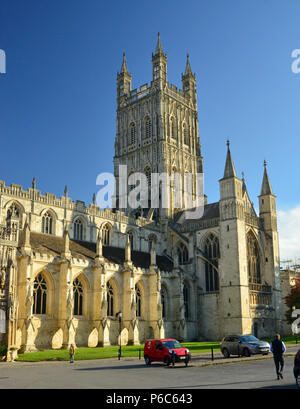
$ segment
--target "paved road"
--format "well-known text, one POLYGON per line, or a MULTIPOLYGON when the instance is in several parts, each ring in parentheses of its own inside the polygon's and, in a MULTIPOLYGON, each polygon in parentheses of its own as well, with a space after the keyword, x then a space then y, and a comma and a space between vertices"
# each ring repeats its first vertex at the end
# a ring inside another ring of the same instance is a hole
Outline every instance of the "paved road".
POLYGON ((183 365, 178 365, 173 368, 164 366, 160 364, 153 364, 149 367, 145 366, 142 360, 135 359, 111 360, 77 361, 73 364, 66 362, 14 363, 0 363, 0 389, 20 388, 25 389, 53 388, 57 389, 70 388, 78 389, 83 388, 127 389, 152 388, 156 389, 161 388, 175 390, 180 388, 213 389, 219 388, 230 389, 271 388, 296 388, 292 370, 293 366, 293 358, 285 357, 284 379, 279 381, 276 379, 273 359, 255 360, 204 366, 197 366, 196 359, 194 365, 187 368, 183 365))

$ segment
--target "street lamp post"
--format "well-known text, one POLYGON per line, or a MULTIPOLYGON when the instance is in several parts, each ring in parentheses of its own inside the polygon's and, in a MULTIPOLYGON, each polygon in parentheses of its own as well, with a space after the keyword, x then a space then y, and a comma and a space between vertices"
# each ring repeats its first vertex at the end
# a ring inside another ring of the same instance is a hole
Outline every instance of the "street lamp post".
POLYGON ((123 313, 119 312, 117 313, 116 314, 117 319, 118 317, 119 323, 119 334, 120 342, 118 356, 119 361, 121 357, 121 339, 122 323, 122 314, 123 313))

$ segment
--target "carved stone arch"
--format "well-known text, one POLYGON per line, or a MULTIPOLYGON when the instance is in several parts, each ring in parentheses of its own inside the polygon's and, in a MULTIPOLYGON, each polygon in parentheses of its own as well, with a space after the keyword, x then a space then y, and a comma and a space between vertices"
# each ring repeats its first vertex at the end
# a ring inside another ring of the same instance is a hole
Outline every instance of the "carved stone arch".
POLYGON ((107 316, 115 316, 118 311, 120 311, 120 304, 121 306, 120 299, 120 287, 118 281, 113 277, 112 277, 107 280, 106 285, 107 294, 106 292, 107 301, 107 316), (110 299, 111 295, 109 291, 109 287, 111 287, 113 292, 112 297, 113 295, 113 305, 111 305, 111 301, 110 299))
POLYGON ((20 210, 23 215, 25 213, 25 209, 23 205, 17 200, 12 199, 8 201, 7 201, 3 207, 6 211, 7 214, 7 210, 11 207, 11 205, 15 204, 20 210))
POLYGON ((176 243, 176 246, 175 251, 177 252, 178 260, 179 264, 181 265, 189 263, 189 249, 188 244, 184 241, 180 239, 178 239, 176 243))
POLYGON ((129 145, 135 144, 137 139, 137 125, 135 121, 130 121, 129 125, 128 142, 129 145))
POLYGON ((265 253, 263 246, 262 248, 261 242, 261 238, 253 228, 249 226, 247 226, 246 231, 246 237, 249 234, 253 234, 257 242, 259 251, 262 258, 263 260, 265 253))
POLYGON ((86 226, 88 225, 89 221, 87 216, 83 214, 79 213, 76 213, 72 215, 71 223, 74 223, 75 220, 79 218, 84 222, 86 226))
POLYGON ((103 221, 100 226, 100 230, 102 237, 102 244, 106 246, 111 246, 113 242, 113 225, 108 221, 103 221))
POLYGON ((88 224, 89 223, 87 218, 83 215, 79 214, 75 214, 72 218, 72 223, 71 223, 73 231, 73 239, 76 240, 84 240, 86 239, 88 224), (78 223, 79 220, 81 223, 81 230, 79 225, 75 225, 78 223))
POLYGON ((143 136, 144 139, 150 138, 152 135, 152 131, 153 127, 151 115, 148 113, 146 113, 143 120, 144 127, 143 136))
POLYGON ((53 209, 49 208, 45 208, 40 212, 41 220, 41 231, 42 233, 55 235, 56 233, 56 225, 58 218, 57 214, 56 213, 53 209))
POLYGON ((82 271, 75 273, 72 278, 73 280, 73 281, 77 278, 79 278, 80 279, 87 290, 90 291, 91 287, 89 280, 85 273, 82 271))
POLYGON ((145 285, 142 279, 138 277, 138 279, 135 283, 135 295, 136 313, 136 317, 138 318, 145 319, 146 317, 146 301, 147 299, 146 294, 146 290, 145 285))
POLYGON ((85 317, 88 317, 89 308, 90 296, 89 297, 90 289, 90 284, 88 279, 82 271, 77 273, 72 277, 73 293, 73 307, 74 315, 81 315, 85 317), (77 286, 78 281, 80 283, 82 291, 82 312, 83 313, 79 314, 74 313, 77 312, 76 299, 75 288, 80 290, 78 284, 77 286))
POLYGON ((200 245, 201 250, 204 250, 205 243, 208 237, 212 234, 219 240, 219 236, 218 232, 217 232, 214 230, 208 230, 210 231, 206 231, 201 238, 199 242, 199 247, 200 245))
POLYGON ((54 307, 55 282, 53 277, 51 273, 44 268, 46 267, 42 267, 35 271, 32 277, 32 281, 33 285, 38 276, 41 275, 45 279, 47 288, 46 311, 46 315, 49 316, 53 316, 54 312, 54 307))
POLYGON ((263 255, 258 238, 252 228, 249 228, 246 234, 247 258, 248 275, 249 284, 263 284, 263 255))
POLYGON ((45 208, 40 212, 40 216, 43 216, 46 212, 50 212, 57 221, 58 217, 56 211, 55 212, 52 208, 48 207, 50 208, 45 208))
POLYGON ((26 214, 24 206, 18 201, 16 200, 10 200, 4 205, 5 213, 5 221, 8 226, 9 221, 13 224, 16 223, 19 225, 15 227, 18 228, 22 228, 23 224, 23 216, 26 214))
POLYGON ((188 279, 185 277, 182 284, 182 289, 183 293, 182 295, 183 299, 184 317, 186 320, 191 319, 191 285, 188 279))
POLYGON ((219 275, 218 271, 220 254, 220 248, 219 237, 214 232, 210 231, 205 234, 201 241, 201 249, 204 255, 205 271, 205 286, 206 292, 219 292, 219 275))
POLYGON ((151 188, 151 166, 147 164, 144 169, 144 173, 146 176, 149 188, 150 186, 151 188))
POLYGON ((168 284, 164 281, 162 281, 161 286, 161 298, 162 314, 162 318, 165 319, 170 319, 171 317, 171 303, 170 290, 168 284))
POLYGON ((171 115, 170 118, 170 134, 171 138, 176 139, 177 139, 178 135, 176 134, 178 133, 177 130, 177 121, 175 116, 173 115, 171 115))

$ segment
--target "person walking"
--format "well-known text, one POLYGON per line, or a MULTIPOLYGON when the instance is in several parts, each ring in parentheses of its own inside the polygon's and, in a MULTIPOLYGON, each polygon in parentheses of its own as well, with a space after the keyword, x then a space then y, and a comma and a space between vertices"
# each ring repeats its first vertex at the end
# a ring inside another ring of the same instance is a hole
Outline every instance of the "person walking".
POLYGON ((74 344, 71 344, 69 350, 70 359, 70 363, 74 363, 75 349, 75 348, 74 344))
POLYGON ((274 361, 276 369, 277 379, 279 380, 280 378, 283 379, 282 370, 283 372, 284 364, 284 360, 283 355, 286 350, 286 348, 284 342, 280 340, 280 334, 275 334, 275 339, 271 342, 270 349, 273 354, 274 361))

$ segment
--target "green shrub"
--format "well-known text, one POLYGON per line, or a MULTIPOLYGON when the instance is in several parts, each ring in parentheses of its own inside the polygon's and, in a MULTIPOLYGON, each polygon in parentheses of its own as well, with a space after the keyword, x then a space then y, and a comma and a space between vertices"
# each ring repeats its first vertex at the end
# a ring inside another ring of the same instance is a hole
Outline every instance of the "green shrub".
POLYGON ((7 354, 7 346, 3 345, 0 345, 0 356, 6 356, 7 354))

